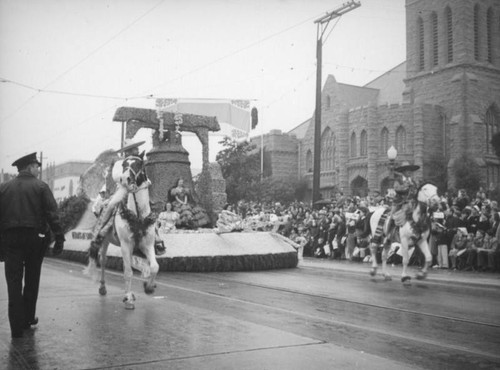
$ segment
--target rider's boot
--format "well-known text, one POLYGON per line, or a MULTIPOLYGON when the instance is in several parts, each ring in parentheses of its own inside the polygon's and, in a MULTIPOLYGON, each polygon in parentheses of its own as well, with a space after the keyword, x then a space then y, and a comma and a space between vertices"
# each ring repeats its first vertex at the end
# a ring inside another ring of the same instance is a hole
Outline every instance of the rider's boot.
POLYGON ((94 238, 90 244, 89 254, 91 258, 96 258, 104 240, 106 234, 109 228, 108 222, 115 208, 109 205, 101 212, 101 216, 98 221, 98 230, 94 238))
POLYGON ((158 233, 158 230, 155 230, 155 242, 154 246, 155 250, 155 255, 159 256, 165 254, 166 252, 166 248, 163 241, 160 237, 158 233))

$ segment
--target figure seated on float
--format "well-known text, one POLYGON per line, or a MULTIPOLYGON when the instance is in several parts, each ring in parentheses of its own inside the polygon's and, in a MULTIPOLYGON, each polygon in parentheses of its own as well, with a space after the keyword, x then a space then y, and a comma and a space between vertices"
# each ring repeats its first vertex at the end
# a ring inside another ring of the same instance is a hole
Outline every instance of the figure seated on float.
POLYGON ((210 222, 205 210, 199 206, 195 205, 193 198, 189 189, 184 184, 184 180, 180 177, 174 187, 169 192, 169 200, 171 201, 173 210, 179 214, 179 220, 177 223, 178 228, 193 229, 207 226, 210 222))
POLYGON ((217 221, 216 233, 220 234, 221 233, 238 232, 243 230, 243 221, 241 217, 232 211, 232 205, 226 204, 221 212, 217 221))
POLYGON ((180 216, 178 212, 174 211, 172 204, 173 203, 167 202, 165 206, 165 210, 159 214, 158 219, 158 228, 160 232, 167 233, 175 231, 177 225, 180 220, 180 216))

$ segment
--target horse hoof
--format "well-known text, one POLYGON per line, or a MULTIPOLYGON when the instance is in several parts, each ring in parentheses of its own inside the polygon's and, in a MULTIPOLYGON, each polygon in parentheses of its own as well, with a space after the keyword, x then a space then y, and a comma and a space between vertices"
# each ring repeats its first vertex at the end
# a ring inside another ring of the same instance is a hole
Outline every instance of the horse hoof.
POLYGON ((408 282, 412 279, 411 278, 410 276, 403 276, 401 279, 401 280, 403 283, 408 282))
POLYGON ((427 272, 426 272, 421 271, 416 274, 416 279, 421 280, 422 280, 426 279, 427 275, 427 272))
POLYGON ((126 310, 131 310, 135 309, 135 303, 134 305, 135 300, 135 296, 133 293, 129 293, 123 298, 123 302, 126 310))
POLYGON ((370 276, 376 276, 377 272, 377 268, 375 267, 373 267, 370 271, 370 276))
POLYGON ((155 290, 155 285, 151 286, 149 286, 145 281, 144 284, 143 283, 145 293, 149 295, 149 294, 153 294, 155 290))
POLYGON ((388 274, 384 274, 384 280, 387 281, 392 281, 392 276, 388 274))
POLYGON ((101 296, 105 296, 107 294, 107 290, 105 286, 101 286, 99 289, 99 293, 101 296))

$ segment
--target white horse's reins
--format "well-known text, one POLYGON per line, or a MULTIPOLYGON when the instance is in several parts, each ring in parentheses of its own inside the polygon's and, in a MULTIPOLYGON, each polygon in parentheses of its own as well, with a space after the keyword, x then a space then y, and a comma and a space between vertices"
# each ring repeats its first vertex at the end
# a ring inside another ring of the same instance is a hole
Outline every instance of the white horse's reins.
MULTIPOLYGON (((139 207, 136 198, 136 193, 140 191, 140 190, 147 189, 151 184, 150 180, 147 178, 142 165, 140 170, 136 172, 129 164, 128 166, 124 169, 129 171, 133 176, 134 180, 133 188, 128 190, 132 194, 134 201, 135 208, 138 215, 139 217, 139 207), (144 174, 146 181, 145 181, 139 186, 136 185, 136 180, 137 178, 141 173, 144 174)), ((142 163, 142 159, 139 157, 134 156, 133 158, 135 158, 141 161, 142 163)), ((127 188, 129 187, 128 185, 127 188)))

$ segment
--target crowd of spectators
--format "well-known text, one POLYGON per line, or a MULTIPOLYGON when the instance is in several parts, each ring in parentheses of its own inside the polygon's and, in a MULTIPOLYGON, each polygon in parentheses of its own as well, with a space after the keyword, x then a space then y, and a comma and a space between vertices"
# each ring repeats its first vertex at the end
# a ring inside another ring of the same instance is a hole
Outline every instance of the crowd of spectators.
MULTIPOLYGON (((370 256, 371 231, 369 221, 372 212, 378 207, 391 207, 391 198, 379 196, 357 197, 345 197, 340 195, 331 201, 322 201, 312 207, 301 202, 295 202, 287 205, 279 203, 261 203, 240 201, 237 205, 228 206, 228 210, 237 214, 243 219, 242 228, 264 231, 275 231, 295 242, 299 250, 299 258, 303 256, 369 262, 372 257, 380 260, 380 256, 370 256)), ((497 202, 489 199, 484 191, 480 190, 473 197, 469 197, 465 190, 459 190, 455 196, 446 193, 441 198, 438 208, 429 215, 432 221, 429 243, 433 257, 433 268, 500 272, 500 247, 498 241, 500 237, 500 212, 497 202)), ((424 261, 421 254, 416 247, 409 264, 421 265, 424 261)), ((399 263, 401 258, 396 252, 398 246, 393 246, 389 263, 399 263)))

